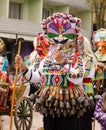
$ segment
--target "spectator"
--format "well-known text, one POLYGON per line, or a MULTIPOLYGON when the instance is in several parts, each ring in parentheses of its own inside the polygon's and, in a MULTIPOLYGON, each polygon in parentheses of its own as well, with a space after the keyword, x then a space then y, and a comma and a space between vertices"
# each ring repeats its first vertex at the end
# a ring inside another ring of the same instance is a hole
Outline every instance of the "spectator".
POLYGON ((2 70, 5 72, 7 72, 7 68, 8 70, 9 64, 8 59, 6 54, 1 55, 3 56, 4 60, 4 65, 2 70))

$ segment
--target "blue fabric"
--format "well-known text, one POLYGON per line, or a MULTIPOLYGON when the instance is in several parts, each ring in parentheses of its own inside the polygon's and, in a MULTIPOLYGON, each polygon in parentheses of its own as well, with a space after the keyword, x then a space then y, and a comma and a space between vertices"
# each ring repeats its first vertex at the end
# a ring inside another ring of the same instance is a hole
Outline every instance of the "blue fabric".
POLYGON ((8 61, 6 57, 4 57, 4 65, 2 70, 5 71, 7 71, 7 69, 9 65, 8 61))

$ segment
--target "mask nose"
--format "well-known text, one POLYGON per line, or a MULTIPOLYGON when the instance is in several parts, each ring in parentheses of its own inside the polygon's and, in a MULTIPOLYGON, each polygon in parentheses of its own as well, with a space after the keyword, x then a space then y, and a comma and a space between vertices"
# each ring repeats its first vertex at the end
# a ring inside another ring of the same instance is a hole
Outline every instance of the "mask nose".
POLYGON ((63 35, 61 33, 58 38, 58 40, 60 43, 63 39, 64 41, 63 35))

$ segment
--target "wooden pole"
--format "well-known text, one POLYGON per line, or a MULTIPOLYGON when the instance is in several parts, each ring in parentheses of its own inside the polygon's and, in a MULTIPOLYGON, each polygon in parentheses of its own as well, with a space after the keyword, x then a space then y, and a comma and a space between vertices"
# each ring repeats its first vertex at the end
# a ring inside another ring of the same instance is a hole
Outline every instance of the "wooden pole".
MULTIPOLYGON (((12 85, 14 85, 13 90, 12 97, 11 101, 12 99, 11 103, 11 107, 10 120, 10 129, 8 130, 12 130, 12 120, 14 107, 15 96, 15 92, 17 79, 19 66, 20 65, 16 64, 16 68, 14 80, 14 84, 12 85)), ((21 40, 19 41, 18 50, 18 55, 20 55, 21 47, 21 40)))

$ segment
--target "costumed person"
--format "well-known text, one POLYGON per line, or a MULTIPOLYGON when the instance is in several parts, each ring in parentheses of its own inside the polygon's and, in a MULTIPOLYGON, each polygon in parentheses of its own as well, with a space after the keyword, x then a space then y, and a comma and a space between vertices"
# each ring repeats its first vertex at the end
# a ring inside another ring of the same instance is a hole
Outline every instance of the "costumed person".
MULTIPOLYGON (((44 130, 80 130, 90 130, 87 126, 90 124, 85 121, 86 122, 86 128, 85 129, 85 125, 82 124, 82 122, 85 118, 84 119, 80 118, 91 109, 94 107, 94 103, 92 94, 94 93, 93 90, 92 86, 90 86, 90 90, 88 93, 86 85, 84 88, 84 79, 88 78, 88 82, 92 82, 91 80, 94 76, 95 72, 95 68, 94 55, 89 52, 87 55, 87 51, 83 49, 86 45, 87 38, 84 37, 80 38, 81 28, 81 21, 80 19, 69 14, 63 13, 54 13, 54 14, 46 19, 44 19, 42 23, 42 27, 44 34, 44 35, 48 40, 50 44, 48 55, 41 61, 37 70, 33 71, 34 66, 27 68, 24 64, 21 56, 17 55, 15 58, 15 63, 20 65, 19 66, 21 71, 26 78, 31 82, 36 83, 40 82, 41 84, 39 91, 36 95, 37 97, 35 105, 35 109, 42 114, 43 114, 43 120, 44 130)), ((90 123, 91 126, 91 121, 90 123)))
POLYGON ((95 48, 96 46, 97 50, 95 53, 96 56, 99 63, 100 62, 101 64, 105 64, 104 65, 103 69, 104 68, 103 70, 102 68, 96 71, 95 76, 94 83, 96 84, 94 84, 96 87, 95 86, 96 90, 95 92, 101 94, 105 91, 106 91, 106 29, 101 28, 101 29, 98 30, 93 33, 93 43, 95 48))
POLYGON ((7 104, 9 100, 10 101, 9 97, 10 91, 10 86, 12 86, 12 84, 7 73, 3 71, 2 70, 4 63, 4 59, 1 55, 0 57, 0 110, 6 110, 6 109, 9 104, 7 104))
MULTIPOLYGON (((49 49, 49 45, 48 41, 44 38, 43 34, 40 32, 40 34, 39 32, 37 36, 34 40, 34 44, 33 42, 34 46, 34 51, 30 54, 29 59, 30 66, 33 65, 34 66, 33 70, 34 69, 33 71, 36 71, 39 67, 39 65, 42 59, 43 61, 44 57, 46 57, 48 53, 49 49)), ((34 93, 39 89, 40 83, 35 83, 37 84, 33 83, 30 83, 29 97, 33 102, 34 97, 35 99, 34 93)))
POLYGON ((9 71, 8 70, 9 64, 9 62, 6 54, 5 53, 3 54, 2 55, 4 59, 4 65, 2 70, 5 72, 9 71))

